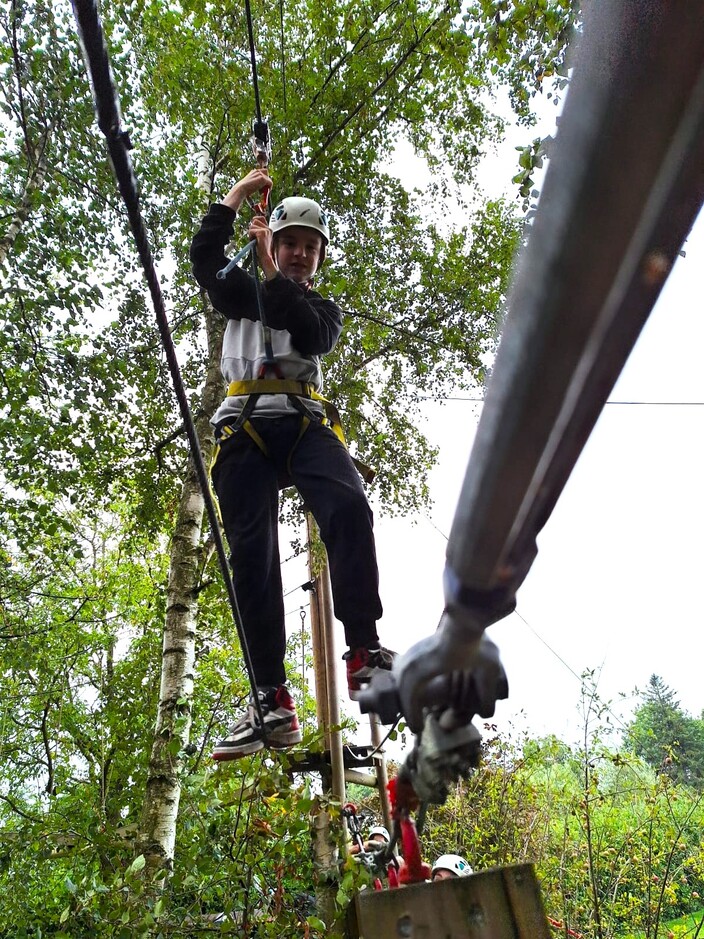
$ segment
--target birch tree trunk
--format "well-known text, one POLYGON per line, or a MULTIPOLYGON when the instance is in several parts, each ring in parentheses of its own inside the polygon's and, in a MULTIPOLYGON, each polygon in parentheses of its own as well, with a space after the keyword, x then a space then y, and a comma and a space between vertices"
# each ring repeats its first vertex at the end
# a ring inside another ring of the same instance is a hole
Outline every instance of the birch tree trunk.
MULTIPOLYGON (((197 588, 207 549, 203 540, 204 500, 193 462, 189 460, 171 544, 159 703, 154 739, 152 746, 138 843, 151 869, 172 866, 181 789, 180 776, 183 765, 183 748, 188 744, 190 736, 198 607, 197 588)), ((205 465, 209 467, 214 445, 214 437, 210 419, 223 397, 226 386, 219 370, 224 327, 222 318, 205 298, 204 305, 208 352, 206 378, 196 424, 198 438, 205 465)), ((203 157, 199 177, 204 192, 211 194, 213 175, 208 173, 208 161, 203 157)))
MULTIPOLYGON (((152 745, 139 838, 140 847, 151 867, 171 866, 174 854, 176 825, 180 799, 180 775, 183 764, 182 751, 189 742, 198 612, 197 588, 206 548, 203 541, 204 500, 192 460, 189 459, 171 545, 163 642, 160 693, 154 739, 152 745)), ((200 448, 207 467, 212 456, 214 437, 209 420, 224 395, 224 384, 219 367, 223 330, 221 317, 207 303, 208 369, 196 425, 200 448)))
POLYGON ((6 231, 0 239, 0 267, 4 264, 12 249, 19 234, 30 215, 33 198, 35 194, 42 189, 46 175, 47 169, 46 149, 47 137, 34 149, 33 160, 29 168, 28 175, 21 198, 10 223, 6 231))

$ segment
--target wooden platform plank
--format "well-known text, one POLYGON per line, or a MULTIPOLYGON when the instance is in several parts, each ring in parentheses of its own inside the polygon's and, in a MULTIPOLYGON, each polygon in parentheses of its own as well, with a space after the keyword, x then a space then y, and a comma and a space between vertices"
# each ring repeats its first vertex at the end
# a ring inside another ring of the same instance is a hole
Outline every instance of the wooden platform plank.
POLYGON ((549 939, 550 933, 542 905, 539 888, 532 865, 518 865, 489 870, 466 877, 432 883, 418 884, 395 890, 362 891, 355 900, 356 921, 351 934, 362 939, 549 939))

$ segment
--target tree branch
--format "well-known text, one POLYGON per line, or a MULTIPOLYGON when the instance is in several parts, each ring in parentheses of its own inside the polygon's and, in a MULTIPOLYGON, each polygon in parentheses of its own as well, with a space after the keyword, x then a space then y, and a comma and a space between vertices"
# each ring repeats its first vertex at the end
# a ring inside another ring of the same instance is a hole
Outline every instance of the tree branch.
MULTIPOLYGON (((409 330, 394 323, 387 322, 370 314, 359 313, 352 311, 343 311, 352 315, 372 321, 397 332, 410 341, 416 343, 420 343, 437 348, 445 348, 441 341, 421 336, 421 330, 433 324, 433 319, 430 314, 422 319, 415 330, 409 330)), ((390 342, 381 347, 375 352, 355 365, 355 371, 365 368, 372 362, 387 355, 391 352, 400 350, 397 344, 390 342)))
POLYGON ((17 5, 16 0, 12 0, 10 17, 12 30, 12 38, 11 42, 14 70, 17 86, 20 121, 26 152, 31 165, 33 157, 33 148, 30 141, 28 131, 28 123, 26 113, 21 77, 22 66, 19 53, 19 49, 17 33, 17 22, 20 15, 17 9, 17 5))
POLYGON ((53 795, 55 791, 54 774, 54 767, 47 725, 47 720, 51 702, 47 701, 43 710, 41 724, 41 732, 46 758, 47 771, 48 775, 45 790, 49 795, 53 795))
MULTIPOLYGON (((311 100, 306 110, 310 112, 329 84, 347 61, 357 52, 366 50, 368 44, 359 49, 360 43, 369 35, 370 26, 361 31, 351 49, 347 51, 339 58, 335 64, 329 67, 329 72, 321 86, 311 100)), ((398 5, 399 0, 393 0, 380 12, 378 17, 375 19, 375 23, 388 13, 391 8, 398 5)))
POLYGON ((445 15, 447 11, 443 10, 425 29, 416 39, 380 82, 379 81, 369 95, 363 98, 356 106, 334 130, 330 132, 320 147, 296 173, 294 177, 295 181, 302 181, 308 174, 311 168, 323 155, 331 144, 357 116, 383 89, 396 75, 425 39, 445 15))
POLYGON ((15 802, 8 796, 0 793, 0 799, 10 806, 13 812, 14 812, 21 817, 33 823, 39 823, 43 821, 40 817, 31 815, 19 808, 15 802))

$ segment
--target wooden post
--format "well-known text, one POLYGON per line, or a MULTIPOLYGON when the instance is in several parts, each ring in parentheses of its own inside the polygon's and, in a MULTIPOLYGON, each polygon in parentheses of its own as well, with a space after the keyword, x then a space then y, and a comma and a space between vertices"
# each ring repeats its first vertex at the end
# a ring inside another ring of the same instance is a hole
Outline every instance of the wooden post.
MULTIPOLYGON (((308 563, 310 580, 314 586, 311 596, 310 606, 311 624, 311 637, 313 657, 316 700, 316 710, 318 725, 324 732, 325 749, 330 750, 329 729, 331 725, 328 703, 329 699, 327 667, 322 606, 320 595, 319 574, 315 569, 311 547, 312 540, 316 530, 314 521, 311 516, 307 515, 308 542, 309 546, 308 563)), ((325 790, 330 790, 331 780, 323 780, 325 790)))
MULTIPOLYGON (((343 805, 345 798, 344 770, 341 731, 331 729, 340 725, 340 715, 335 666, 332 602, 327 562, 321 571, 316 571, 310 546, 316 530, 313 518, 307 514, 309 553, 309 574, 314 587, 311 597, 311 632, 313 653, 318 727, 323 729, 325 750, 331 754, 331 769, 321 770, 323 793, 330 794, 343 805)), ((328 924, 332 923, 335 913, 336 878, 338 871, 338 853, 332 833, 329 812, 319 808, 314 818, 313 849, 318 878, 316 890, 316 903, 318 915, 328 924)))
POLYGON ((337 659, 335 651, 334 618, 329 569, 327 563, 318 577, 318 584, 322 615, 327 687, 330 747, 332 770, 332 792, 335 799, 343 806, 346 800, 342 735, 340 728, 341 719, 337 677, 337 659))
POLYGON ((550 939, 550 931, 543 908, 539 888, 532 865, 526 864, 488 870, 470 876, 414 885, 394 890, 362 891, 355 899, 350 933, 360 939, 495 939, 550 939))
MULTIPOLYGON (((341 731, 332 729, 339 727, 341 721, 337 677, 334 630, 334 618, 331 587, 327 562, 319 572, 315 572, 311 553, 309 549, 309 574, 315 586, 311 604, 311 628, 316 688, 316 704, 319 727, 323 728, 326 749, 330 752, 332 768, 331 779, 325 788, 331 790, 335 799, 344 805, 346 792, 345 787, 343 751, 341 731)), ((315 529, 315 521, 307 515, 309 546, 315 529)))
MULTIPOLYGON (((385 755, 382 748, 374 757, 376 781, 384 825, 390 833, 393 827, 388 789, 388 775, 385 755)), ((378 715, 370 713, 369 717, 372 745, 375 749, 381 745, 382 738, 382 727, 378 715)))

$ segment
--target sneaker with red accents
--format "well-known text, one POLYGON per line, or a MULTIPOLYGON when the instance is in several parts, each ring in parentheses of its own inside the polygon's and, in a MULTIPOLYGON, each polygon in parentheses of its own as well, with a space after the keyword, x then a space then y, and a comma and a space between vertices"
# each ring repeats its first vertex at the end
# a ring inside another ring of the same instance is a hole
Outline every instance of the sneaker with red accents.
POLYGON ((378 646, 373 648, 363 648, 350 649, 342 656, 346 663, 348 688, 350 698, 355 701, 359 700, 360 693, 371 681, 375 674, 383 671, 387 672, 392 669, 393 661, 396 653, 382 647, 378 646))
POLYGON ((213 759, 219 761, 233 760, 257 752, 266 746, 275 749, 286 749, 301 741, 302 737, 294 702, 285 684, 277 687, 263 687, 256 689, 260 701, 264 726, 263 731, 259 718, 258 712, 252 696, 243 715, 228 728, 226 736, 217 744, 213 753, 213 759))

